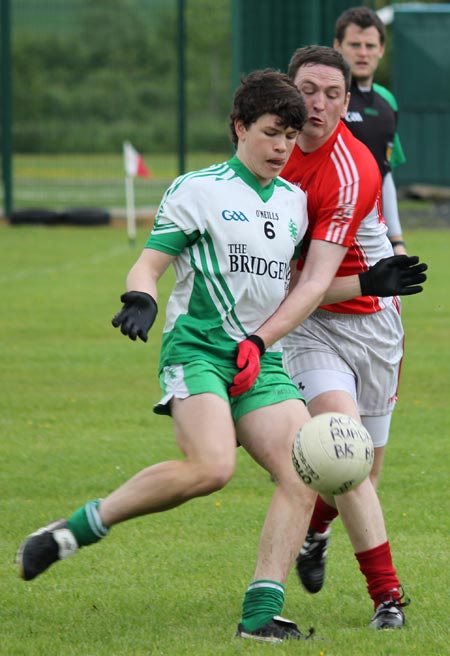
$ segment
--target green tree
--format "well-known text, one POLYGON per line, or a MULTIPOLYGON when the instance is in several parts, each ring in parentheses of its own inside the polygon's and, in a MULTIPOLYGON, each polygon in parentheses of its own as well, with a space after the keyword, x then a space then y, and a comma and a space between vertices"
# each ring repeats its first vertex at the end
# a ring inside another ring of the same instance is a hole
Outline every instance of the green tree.
MULTIPOLYGON (((27 5, 28 0, 21 0, 24 9, 36 12, 36 29, 30 29, 30 19, 27 12, 26 29, 21 27, 20 14, 16 15, 13 37, 13 82, 14 146, 16 150, 30 152, 117 151, 124 139, 132 139, 138 148, 175 151, 176 147, 177 75, 177 26, 176 3, 157 0, 82 0, 69 4, 54 0, 38 10, 27 5)), ((230 99, 230 0, 187 0, 187 86, 190 148, 217 148, 228 142, 224 129, 230 99)))

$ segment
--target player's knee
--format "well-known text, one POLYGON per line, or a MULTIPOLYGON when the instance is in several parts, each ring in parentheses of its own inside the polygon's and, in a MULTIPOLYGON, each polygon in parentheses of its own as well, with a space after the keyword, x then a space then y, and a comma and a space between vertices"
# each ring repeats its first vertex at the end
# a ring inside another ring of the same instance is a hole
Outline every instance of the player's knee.
POLYGON ((294 471, 294 476, 289 471, 289 476, 272 474, 271 479, 280 491, 288 499, 295 502, 301 513, 312 513, 318 493, 316 492, 302 482, 299 476, 294 471))
POLYGON ((222 489, 230 480, 234 472, 234 465, 225 462, 223 463, 208 463, 208 465, 202 468, 203 470, 201 476, 201 484, 203 488, 203 493, 208 494, 222 489))

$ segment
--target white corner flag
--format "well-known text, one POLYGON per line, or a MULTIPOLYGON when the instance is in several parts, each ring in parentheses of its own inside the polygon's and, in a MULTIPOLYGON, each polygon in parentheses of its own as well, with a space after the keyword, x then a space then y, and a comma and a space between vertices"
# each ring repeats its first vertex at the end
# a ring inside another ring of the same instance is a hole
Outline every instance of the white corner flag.
POLYGON ((127 228, 129 240, 133 242, 136 236, 136 219, 134 193, 134 178, 137 177, 151 178, 151 172, 146 166, 142 156, 138 152, 127 140, 123 144, 124 166, 126 175, 125 180, 126 203, 127 215, 127 228))

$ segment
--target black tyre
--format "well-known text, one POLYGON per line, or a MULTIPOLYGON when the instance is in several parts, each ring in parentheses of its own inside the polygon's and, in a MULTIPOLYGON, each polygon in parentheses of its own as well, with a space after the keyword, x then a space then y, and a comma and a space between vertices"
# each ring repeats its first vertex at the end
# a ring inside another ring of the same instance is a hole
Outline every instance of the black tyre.
POLYGON ((49 226, 59 224, 61 220, 61 213, 52 210, 35 208, 36 209, 26 209, 16 210, 12 212, 9 220, 12 225, 47 225, 49 226))
POLYGON ((64 211, 62 218, 64 224, 84 226, 91 226, 108 225, 111 220, 110 214, 107 210, 99 208, 74 208, 64 211))

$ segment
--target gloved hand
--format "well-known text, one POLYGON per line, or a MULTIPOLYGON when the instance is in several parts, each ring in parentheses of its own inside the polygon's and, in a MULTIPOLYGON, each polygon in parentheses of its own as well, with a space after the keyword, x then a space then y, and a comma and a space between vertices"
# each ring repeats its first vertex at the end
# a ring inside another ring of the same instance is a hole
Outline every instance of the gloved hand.
POLYGON ((237 366, 241 371, 234 376, 233 383, 229 389, 230 396, 235 397, 249 390, 255 382, 260 372, 260 357, 265 353, 265 346, 263 340, 256 335, 251 335, 246 339, 238 344, 238 353, 236 362, 237 366))
POLYGON ((399 255, 395 255, 381 260, 364 272, 359 274, 362 296, 382 296, 410 295, 419 293, 424 289, 421 285, 427 278, 424 273, 428 268, 425 263, 419 263, 419 257, 415 256, 399 255))
POLYGON ((122 334, 128 335, 130 339, 135 341, 138 336, 142 341, 147 342, 147 335, 156 318, 158 310, 157 304, 151 295, 144 292, 135 291, 131 291, 123 294, 120 298, 124 305, 120 312, 115 315, 112 320, 113 327, 121 327, 122 334))

